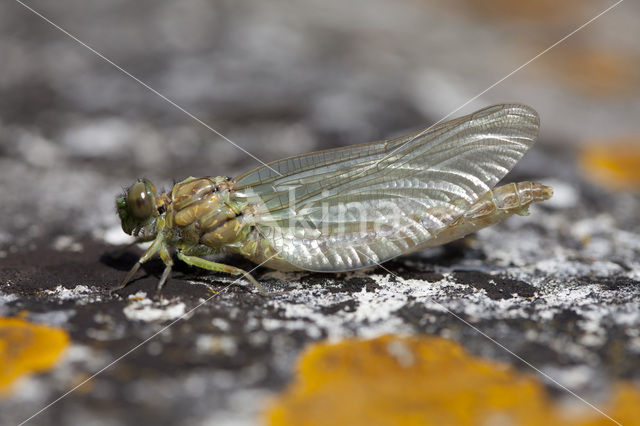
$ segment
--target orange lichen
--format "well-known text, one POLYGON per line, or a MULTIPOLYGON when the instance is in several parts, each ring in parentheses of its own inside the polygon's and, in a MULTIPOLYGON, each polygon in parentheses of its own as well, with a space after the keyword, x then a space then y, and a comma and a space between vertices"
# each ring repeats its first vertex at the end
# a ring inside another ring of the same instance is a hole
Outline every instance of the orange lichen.
POLYGON ((552 69, 561 72, 560 76, 566 85, 588 95, 603 97, 632 95, 636 94, 640 88, 640 74, 637 70, 638 64, 636 60, 622 52, 618 52, 584 48, 577 48, 568 46, 555 52, 549 57, 545 59, 552 69))
MULTIPOLYGON (((442 338, 385 336, 377 339, 366 341, 348 341, 335 345, 325 343, 314 345, 303 354, 298 363, 299 376, 285 393, 274 402, 267 413, 267 420, 271 425, 327 424, 348 425, 395 424, 417 425, 466 424, 554 425, 559 424, 610 424, 610 419, 589 411, 579 420, 568 420, 548 397, 542 384, 533 376, 520 373, 505 365, 471 356, 456 343, 442 338)), ((640 393, 629 385, 619 393, 608 415, 625 424, 636 424, 640 393)))
POLYGON ((582 152, 580 156, 580 164, 586 177, 597 184, 614 189, 640 189, 640 138, 630 138, 628 139, 616 140, 608 142, 601 142, 589 144, 582 152))
POLYGON ((68 345, 69 339, 68 334, 60 329, 32 323, 20 318, 0 318, 0 394, 7 392, 11 384, 18 378, 24 375, 49 369, 55 364, 64 348, 68 345))
POLYGON ((487 17, 502 19, 507 21, 520 20, 537 22, 541 21, 547 23, 551 20, 556 19, 567 19, 567 17, 576 13, 576 4, 580 4, 575 0, 569 0, 561 2, 553 0, 540 0, 533 2, 529 2, 525 1, 517 2, 510 0, 464 0, 463 5, 475 12, 487 17))

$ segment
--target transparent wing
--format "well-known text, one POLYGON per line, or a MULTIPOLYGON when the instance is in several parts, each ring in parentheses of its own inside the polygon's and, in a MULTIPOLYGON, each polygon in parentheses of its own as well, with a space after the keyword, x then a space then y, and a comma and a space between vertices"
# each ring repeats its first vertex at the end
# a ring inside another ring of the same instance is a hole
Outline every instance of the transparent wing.
POLYGON ((539 120, 536 112, 527 106, 513 104, 493 106, 428 129, 389 140, 312 153, 283 159, 268 165, 281 174, 263 166, 236 178, 236 196, 253 206, 247 211, 247 219, 266 240, 290 263, 300 268, 319 271, 345 271, 379 263, 422 246, 453 222, 481 196, 489 190, 509 171, 534 143, 538 135, 539 120))

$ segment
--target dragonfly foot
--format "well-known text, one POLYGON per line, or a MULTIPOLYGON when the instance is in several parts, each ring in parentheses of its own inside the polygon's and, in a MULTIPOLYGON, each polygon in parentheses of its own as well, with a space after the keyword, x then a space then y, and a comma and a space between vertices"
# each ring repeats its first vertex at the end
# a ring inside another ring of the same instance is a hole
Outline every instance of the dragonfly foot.
POLYGON ((242 272, 246 279, 250 281, 250 283, 254 285, 261 294, 265 296, 270 296, 271 294, 267 292, 261 284, 247 272, 243 271, 242 272))
POLYGON ((172 268, 171 265, 166 265, 166 266, 160 279, 157 285, 156 293, 160 293, 168 278, 170 274, 172 268))
POLYGON ((127 274, 119 286, 116 287, 109 290, 109 294, 111 295, 116 292, 126 287, 126 286, 129 282, 133 276, 139 269, 142 263, 138 262, 131 268, 131 269, 127 274))

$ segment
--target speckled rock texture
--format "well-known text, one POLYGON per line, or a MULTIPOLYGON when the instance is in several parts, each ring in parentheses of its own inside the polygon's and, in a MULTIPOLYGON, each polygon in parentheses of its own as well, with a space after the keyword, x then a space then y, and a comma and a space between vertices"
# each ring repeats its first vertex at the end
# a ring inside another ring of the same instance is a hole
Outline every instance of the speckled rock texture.
MULTIPOLYGON (((272 295, 264 296, 242 280, 177 264, 161 296, 154 293, 163 265, 157 258, 145 264, 129 287, 114 295, 108 294, 142 253, 139 247, 128 248, 115 212, 114 198, 137 177, 146 176, 164 188, 187 176, 236 175, 258 165, 255 160, 16 2, 0 4, 0 297, 0 316, 17 316, 62 328, 70 334, 71 343, 56 369, 20 380, 0 402, 0 424, 18 424, 58 400, 27 423, 42 425, 184 424, 256 424, 269 398, 289 384, 297 356, 310 342, 398 334, 428 334, 453 339, 474 355, 502 361, 540 377, 559 401, 584 406, 569 390, 598 406, 618 380, 640 381, 640 196, 631 192, 616 192, 593 184, 575 162, 581 146, 590 141, 639 134, 640 93, 637 35, 619 28, 632 28, 640 15, 640 5, 627 1, 555 50, 454 114, 458 116, 494 102, 515 101, 534 106, 542 116, 541 140, 504 181, 530 179, 555 187, 555 198, 533 207, 531 216, 513 218, 461 241, 390 261, 383 266, 345 274, 285 273, 259 269, 253 274, 272 295), (618 66, 592 69, 588 65, 599 60, 618 66), (95 373, 100 374, 66 395, 95 373)), ((269 161, 295 154, 393 136, 435 122, 607 7, 602 1, 567 2, 571 7, 544 2, 525 11, 478 6, 483 2, 285 1, 94 2, 37 0, 27 4, 260 159, 269 161)), ((224 261, 250 270, 254 265, 236 256, 224 261)))

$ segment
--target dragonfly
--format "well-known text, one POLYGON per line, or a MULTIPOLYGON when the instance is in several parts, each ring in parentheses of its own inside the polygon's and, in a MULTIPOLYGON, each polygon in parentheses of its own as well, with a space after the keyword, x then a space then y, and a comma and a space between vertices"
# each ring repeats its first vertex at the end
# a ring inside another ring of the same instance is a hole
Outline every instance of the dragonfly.
POLYGON ((539 118, 535 110, 521 104, 500 104, 412 133, 391 139, 298 155, 267 164, 236 177, 189 177, 175 184, 170 191, 159 193, 149 179, 139 179, 115 200, 124 232, 151 243, 115 290, 125 288, 142 264, 158 254, 165 266, 157 286, 159 292, 169 277, 173 266, 172 251, 186 264, 212 271, 242 276, 264 292, 257 280, 245 270, 204 258, 216 254, 239 254, 259 265, 282 271, 301 270, 321 272, 345 272, 379 264, 399 256, 447 243, 514 215, 527 215, 530 204, 548 199, 554 194, 551 187, 528 181, 495 186, 534 144, 538 136, 539 118))

